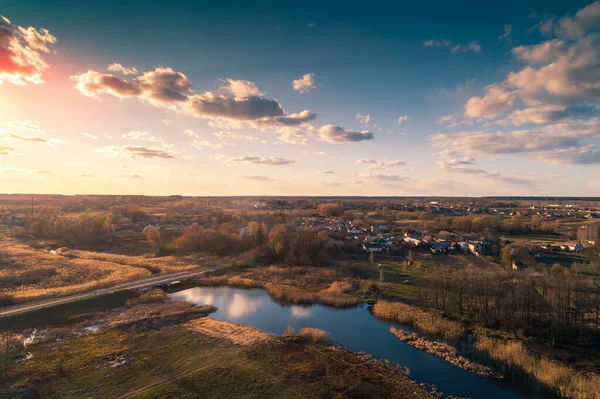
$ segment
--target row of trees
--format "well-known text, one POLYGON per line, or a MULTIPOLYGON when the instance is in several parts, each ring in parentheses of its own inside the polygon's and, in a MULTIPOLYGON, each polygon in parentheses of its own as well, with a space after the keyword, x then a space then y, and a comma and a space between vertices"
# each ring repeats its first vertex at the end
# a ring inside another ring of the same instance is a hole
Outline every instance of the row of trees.
POLYGON ((575 338, 585 342, 600 335, 600 286, 598 281, 592 278, 566 271, 563 267, 556 265, 550 269, 530 270, 524 273, 510 274, 500 270, 481 270, 467 269, 457 270, 441 269, 425 280, 415 280, 418 290, 418 301, 420 305, 433 307, 465 317, 490 327, 500 327, 513 332, 542 337, 554 341, 560 338, 575 338))

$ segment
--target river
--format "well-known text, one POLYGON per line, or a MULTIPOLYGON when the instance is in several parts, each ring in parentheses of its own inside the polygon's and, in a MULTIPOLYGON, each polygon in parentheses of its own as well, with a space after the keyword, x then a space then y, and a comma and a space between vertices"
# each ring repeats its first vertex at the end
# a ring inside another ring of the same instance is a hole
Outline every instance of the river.
POLYGON ((219 309, 209 316, 217 319, 253 327, 275 335, 282 335, 289 325, 297 331, 305 327, 319 328, 328 332, 332 341, 342 344, 354 351, 366 352, 378 359, 386 359, 409 368, 411 372, 410 378, 419 383, 434 384, 443 394, 463 397, 493 399, 534 398, 555 397, 535 382, 517 373, 508 373, 512 377, 504 381, 490 378, 485 378, 456 367, 445 361, 399 340, 388 331, 391 325, 410 331, 410 328, 381 320, 371 315, 367 304, 361 304, 353 308, 337 309, 319 305, 304 306, 279 304, 272 300, 263 289, 246 289, 226 287, 195 287, 170 294, 171 300, 182 300, 200 304, 211 304, 219 309))

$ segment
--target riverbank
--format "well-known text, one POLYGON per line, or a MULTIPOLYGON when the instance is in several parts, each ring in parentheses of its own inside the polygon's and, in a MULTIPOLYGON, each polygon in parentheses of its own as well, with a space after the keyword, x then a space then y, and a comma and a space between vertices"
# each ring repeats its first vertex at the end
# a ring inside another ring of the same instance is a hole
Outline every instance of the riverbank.
POLYGON ((404 331, 391 326, 390 333, 397 337, 400 341, 405 342, 418 349, 429 353, 446 361, 455 366, 484 377, 489 377, 501 379, 502 375, 495 371, 491 368, 472 361, 464 356, 460 355, 456 348, 446 343, 442 342, 429 340, 414 333, 407 333, 404 331))
MULTIPOLYGON (((336 298, 352 297, 350 305, 365 301, 368 286, 377 285, 377 283, 358 279, 349 279, 343 271, 320 268, 288 268, 272 266, 244 269, 199 280, 201 285, 227 286, 250 288, 263 288, 275 300, 290 304, 309 304, 320 303, 331 306, 337 306, 321 299, 319 293, 331 290, 336 298)), ((410 326, 430 337, 439 337, 452 342, 457 342, 465 335, 467 328, 462 322, 452 319, 440 311, 425 309, 399 302, 378 300, 373 308, 373 314, 377 317, 410 326)), ((517 365, 519 369, 546 387, 563 396, 577 399, 600 397, 600 389, 594 384, 585 384, 573 381, 594 381, 600 377, 595 373, 583 373, 563 362, 553 360, 551 368, 537 368, 517 365), (548 369, 558 376, 549 377, 544 374, 548 369), (561 376, 574 376, 572 381, 561 376), (579 375, 587 378, 580 379, 579 375)), ((497 377, 510 365, 501 357, 489 352, 489 358, 496 359, 493 370, 485 365, 479 365, 464 357, 456 358, 454 346, 444 343, 444 347, 437 345, 435 340, 426 340, 422 337, 406 340, 411 346, 435 355, 454 365, 479 375, 497 377)), ((538 351, 529 356, 534 359, 545 359, 557 349, 546 345, 538 345, 538 351)), ((537 360, 537 364, 549 364, 537 360)), ((508 343, 503 338, 499 343, 508 343)), ((528 347, 521 343, 524 351, 528 347)), ((479 334, 475 334, 475 343, 479 334)), ((506 334, 498 334, 505 338, 506 334)))
POLYGON ((252 328, 213 320, 205 316, 215 308, 183 302, 164 302, 164 296, 156 291, 128 299, 127 305, 96 312, 76 312, 57 324, 38 325, 35 334, 31 327, 13 333, 11 342, 27 342, 27 347, 22 349, 26 356, 10 357, 7 370, 3 377, 1 394, 7 395, 28 389, 31 394, 46 398, 92 397, 99 398, 156 397, 167 398, 217 397, 222 398, 313 398, 336 397, 387 398, 432 398, 424 390, 393 368, 369 357, 325 344, 312 342, 315 335, 277 337, 252 328))

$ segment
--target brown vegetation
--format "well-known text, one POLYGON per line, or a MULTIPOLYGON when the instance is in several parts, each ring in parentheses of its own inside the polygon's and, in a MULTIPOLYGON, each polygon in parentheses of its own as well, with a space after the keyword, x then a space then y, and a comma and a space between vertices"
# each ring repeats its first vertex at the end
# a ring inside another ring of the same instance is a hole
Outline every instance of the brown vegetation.
POLYGON ((533 356, 520 341, 503 341, 483 336, 479 336, 475 343, 476 349, 485 352, 493 359, 500 361, 509 366, 516 367, 533 376, 541 383, 559 393, 563 397, 577 399, 594 399, 600 397, 600 376, 596 374, 584 374, 544 357, 533 356))
POLYGON ((209 318, 201 318, 190 321, 182 326, 186 329, 206 335, 211 337, 228 340, 237 345, 250 345, 258 343, 272 341, 274 337, 258 329, 233 323, 225 322, 209 318))
POLYGON ((414 327, 427 334, 433 335, 455 340, 461 338, 465 332, 464 327, 461 323, 448 319, 433 311, 426 311, 413 306, 397 302, 379 301, 373 306, 373 314, 378 317, 414 327))
POLYGON ((0 243, 0 295, 18 302, 44 297, 72 294, 112 285, 120 282, 150 275, 147 270, 107 261, 84 259, 70 259, 41 250, 34 249, 29 246, 6 240, 0 243))
POLYGON ((308 328, 303 328, 298 332, 298 336, 306 340, 310 341, 314 343, 323 342, 327 342, 329 335, 327 332, 317 328, 310 328, 306 327, 308 328))
POLYGON ((443 342, 428 340, 415 334, 408 334, 402 330, 391 327, 390 332, 403 342, 406 342, 420 350, 425 351, 438 357, 458 367, 481 376, 488 377, 502 378, 503 377, 488 367, 472 361, 461 355, 455 347, 443 342))

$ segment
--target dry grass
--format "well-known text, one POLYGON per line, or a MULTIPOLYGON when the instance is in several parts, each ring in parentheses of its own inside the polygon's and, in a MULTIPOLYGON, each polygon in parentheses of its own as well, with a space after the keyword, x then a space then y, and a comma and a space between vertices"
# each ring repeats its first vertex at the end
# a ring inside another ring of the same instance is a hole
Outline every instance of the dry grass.
POLYGON ((491 358, 498 360, 510 366, 516 367, 533 376, 542 384, 556 391, 563 397, 577 399, 596 399, 600 397, 600 376, 596 374, 583 374, 563 365, 543 357, 533 356, 520 341, 503 341, 480 335, 475 343, 476 350, 487 352, 491 358))
POLYGON ((153 289, 142 292, 140 295, 127 299, 125 305, 128 307, 136 306, 137 305, 158 302, 163 302, 167 299, 167 295, 162 289, 153 289))
POLYGON ((446 343, 437 341, 431 341, 419 336, 416 334, 409 334, 401 330, 391 327, 389 331, 401 341, 409 344, 420 350, 425 351, 450 363, 458 367, 481 376, 488 377, 502 378, 502 376, 495 372, 490 368, 472 361, 465 357, 459 354, 458 350, 452 346, 446 343))
POLYGON ((373 312, 375 316, 407 325, 412 326, 421 331, 427 334, 438 336, 453 340, 460 339, 465 333, 464 327, 461 323, 454 321, 448 319, 435 312, 427 311, 403 303, 384 301, 378 301, 373 308, 373 312))
POLYGON ((325 331, 315 328, 307 328, 309 327, 301 329, 298 333, 298 336, 306 340, 310 341, 314 343, 322 342, 326 342, 328 340, 329 334, 325 331))
POLYGON ((124 281, 149 276, 151 272, 143 269, 101 260, 83 259, 70 259, 7 240, 0 243, 0 295, 11 299, 17 303, 44 297, 59 296, 83 292, 115 284, 124 281))
POLYGON ((227 340, 237 345, 250 345, 263 342, 271 341, 274 337, 258 329, 254 328, 217 320, 210 318, 200 318, 189 322, 183 325, 184 328, 208 336, 227 340))
MULTIPOLYGON (((66 248, 59 248, 56 254, 69 258, 86 259, 91 260, 111 262, 117 264, 146 269, 153 273, 163 273, 181 271, 197 268, 205 265, 209 262, 214 262, 218 259, 213 256, 168 256, 161 257, 139 256, 134 256, 79 250, 73 250, 66 248)), ((220 259, 221 263, 224 260, 220 259)))
POLYGON ((288 285, 278 284, 272 284, 266 284, 265 288, 268 293, 273 299, 290 304, 314 304, 317 300, 317 295, 313 292, 307 291, 303 289, 288 285))

